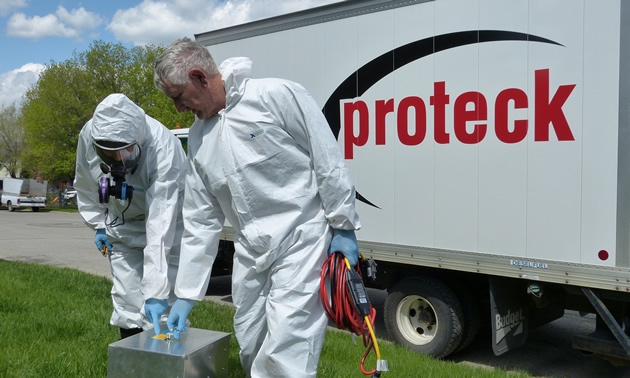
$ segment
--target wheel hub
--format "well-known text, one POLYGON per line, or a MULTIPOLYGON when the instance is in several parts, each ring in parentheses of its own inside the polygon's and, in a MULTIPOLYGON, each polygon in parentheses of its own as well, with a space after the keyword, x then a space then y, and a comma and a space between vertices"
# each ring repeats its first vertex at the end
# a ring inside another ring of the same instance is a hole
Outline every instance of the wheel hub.
POLYGON ((430 343, 435 337, 437 329, 437 325, 435 311, 425 299, 419 296, 409 296, 399 303, 397 314, 398 314, 397 322, 402 335, 410 342, 419 345, 424 345, 430 343))

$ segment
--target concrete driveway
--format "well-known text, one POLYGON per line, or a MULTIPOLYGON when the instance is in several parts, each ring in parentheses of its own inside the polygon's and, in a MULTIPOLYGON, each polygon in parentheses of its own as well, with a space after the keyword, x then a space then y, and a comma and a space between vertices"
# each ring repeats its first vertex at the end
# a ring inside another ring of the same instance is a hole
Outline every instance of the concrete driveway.
POLYGON ((30 262, 58 266, 76 268, 86 272, 111 278, 109 263, 97 250, 94 244, 94 232, 85 226, 79 214, 47 211, 33 212, 29 208, 13 211, 0 210, 0 258, 5 260, 30 262))

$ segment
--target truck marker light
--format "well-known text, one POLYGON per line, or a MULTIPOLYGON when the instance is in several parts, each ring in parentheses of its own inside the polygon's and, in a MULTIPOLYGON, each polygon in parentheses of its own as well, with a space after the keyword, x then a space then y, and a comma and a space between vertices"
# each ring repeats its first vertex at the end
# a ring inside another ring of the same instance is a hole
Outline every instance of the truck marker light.
POLYGON ((607 260, 609 257, 609 253, 605 250, 600 250, 598 254, 598 257, 603 261, 607 260))

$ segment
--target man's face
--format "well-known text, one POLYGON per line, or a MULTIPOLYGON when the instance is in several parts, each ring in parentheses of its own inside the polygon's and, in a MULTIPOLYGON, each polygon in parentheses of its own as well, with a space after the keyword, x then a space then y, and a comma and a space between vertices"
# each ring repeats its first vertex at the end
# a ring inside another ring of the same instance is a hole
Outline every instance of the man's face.
POLYGON ((164 83, 164 94, 172 100, 178 112, 183 112, 190 111, 200 119, 208 119, 225 107, 225 92, 219 75, 208 77, 200 73, 200 75, 191 75, 191 81, 185 85, 173 85, 167 82, 164 83))

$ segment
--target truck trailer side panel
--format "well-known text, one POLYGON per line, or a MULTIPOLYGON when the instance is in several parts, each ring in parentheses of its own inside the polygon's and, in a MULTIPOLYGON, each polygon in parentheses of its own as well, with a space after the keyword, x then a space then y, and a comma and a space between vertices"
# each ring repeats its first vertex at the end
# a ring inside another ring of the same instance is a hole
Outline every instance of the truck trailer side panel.
MULTIPOLYGON (((207 46, 218 63, 234 55, 252 58, 255 77, 282 77, 303 84, 322 108, 346 160, 356 187, 362 228, 357 234, 362 252, 387 268, 376 284, 395 293, 405 303, 411 283, 428 288, 442 285, 421 276, 442 277, 449 287, 463 286, 457 279, 503 282, 531 302, 531 307, 570 306, 564 295, 580 299, 615 296, 617 313, 591 302, 600 316, 623 318, 630 285, 630 164, 630 51, 630 2, 626 0, 522 0, 354 0, 305 11, 196 35, 197 40, 207 46), (545 283, 554 300, 540 298, 545 283)), ((449 345, 429 351, 439 357, 451 352, 461 335, 451 335, 449 345)), ((629 346, 623 353, 630 355, 630 340, 618 341, 629 346)), ((528 317, 536 311, 522 311, 528 317)))
POLYGON ((620 76, 620 2, 572 1, 513 1, 488 0, 470 1, 446 0, 425 2, 284 30, 208 46, 219 63, 226 57, 244 55, 253 58, 255 77, 276 76, 301 82, 323 107, 337 88, 350 76, 356 76, 356 87, 349 96, 340 99, 338 138, 359 193, 376 206, 359 203, 363 226, 358 238, 366 241, 607 266, 627 260, 628 249, 617 250, 618 174, 620 76), (379 81, 364 89, 364 75, 379 75, 379 81), (409 54, 405 49, 420 49, 428 46, 429 51, 409 54), (380 56, 379 66, 368 66, 380 56))

